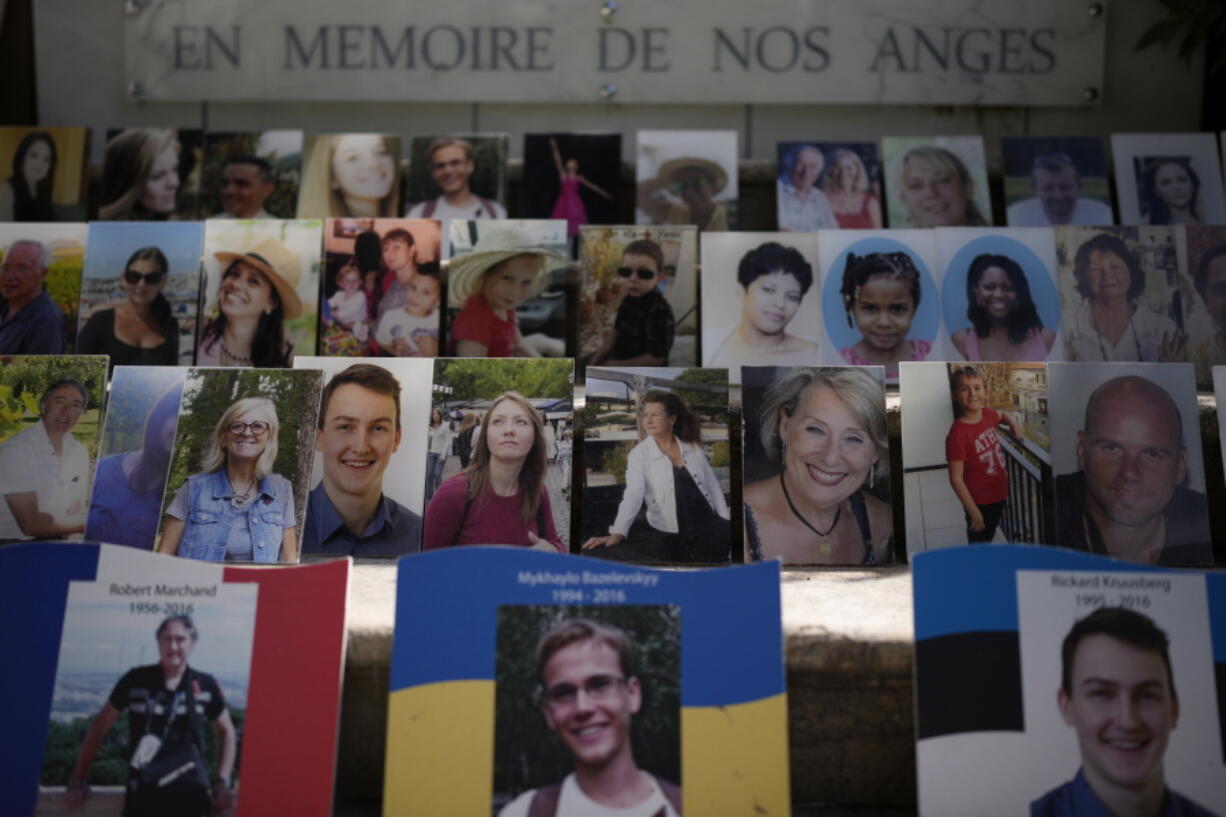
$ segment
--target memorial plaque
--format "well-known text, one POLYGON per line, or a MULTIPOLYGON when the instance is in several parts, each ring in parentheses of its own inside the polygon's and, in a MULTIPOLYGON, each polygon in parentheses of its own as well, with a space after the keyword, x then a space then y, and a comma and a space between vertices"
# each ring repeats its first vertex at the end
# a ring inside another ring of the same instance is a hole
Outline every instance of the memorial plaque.
POLYGON ((841 0, 747 4, 733 0, 696 2, 515 0, 491 6, 476 0, 410 7, 387 0, 358 0, 342 5, 322 1, 213 4, 173 0, 126 4, 125 50, 127 91, 134 98, 162 100, 283 100, 484 102, 549 102, 702 103, 1082 105, 1102 99, 1107 2, 1066 3, 1055 0, 954 0, 938 4, 909 0, 841 0))

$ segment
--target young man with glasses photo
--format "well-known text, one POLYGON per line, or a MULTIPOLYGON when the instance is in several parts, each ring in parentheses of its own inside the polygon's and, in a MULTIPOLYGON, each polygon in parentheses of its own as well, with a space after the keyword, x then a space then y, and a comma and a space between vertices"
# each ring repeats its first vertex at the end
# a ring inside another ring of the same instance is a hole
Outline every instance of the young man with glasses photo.
POLYGON ((470 188, 470 179, 476 169, 471 144, 464 140, 451 137, 442 137, 431 143, 428 151, 430 175, 441 192, 439 197, 417 203, 408 212, 408 218, 433 218, 445 221, 456 219, 505 219, 507 215, 505 208, 499 202, 476 195, 470 188))
POLYGON ((617 274, 624 293, 614 324, 588 365, 621 366, 667 366, 674 338, 674 318, 672 309, 658 287, 665 269, 663 253, 658 243, 649 239, 639 239, 628 244, 623 250, 617 274))

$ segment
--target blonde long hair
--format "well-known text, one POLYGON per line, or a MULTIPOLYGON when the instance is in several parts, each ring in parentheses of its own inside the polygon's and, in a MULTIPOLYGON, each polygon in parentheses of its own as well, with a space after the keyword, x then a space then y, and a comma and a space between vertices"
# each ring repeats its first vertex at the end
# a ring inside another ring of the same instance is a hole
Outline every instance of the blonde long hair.
POLYGON ((489 488, 490 451, 488 426, 494 411, 502 401, 512 401, 531 418, 534 434, 533 445, 520 469, 518 480, 521 496, 521 522, 531 527, 541 506, 540 496, 542 492, 547 465, 543 424, 535 408, 518 392, 506 391, 496 399, 482 418, 480 432, 480 441, 465 472, 467 477, 467 500, 472 502, 485 495, 489 488))
MULTIPOLYGON (((332 185, 332 161, 336 146, 340 139, 351 134, 332 134, 317 136, 305 163, 296 216, 300 218, 352 217, 340 190, 332 185)), ((377 217, 400 217, 400 205, 401 169, 398 140, 384 135, 379 135, 393 160, 394 175, 389 193, 380 202, 380 211, 377 217)))
POLYGON ((217 422, 203 452, 201 462, 202 470, 206 473, 218 470, 226 464, 226 450, 223 443, 227 428, 238 417, 250 412, 262 413, 269 426, 266 445, 256 463, 255 476, 257 480, 272 472, 278 450, 278 436, 279 424, 275 405, 270 399, 263 397, 248 397, 236 401, 224 412, 217 422))

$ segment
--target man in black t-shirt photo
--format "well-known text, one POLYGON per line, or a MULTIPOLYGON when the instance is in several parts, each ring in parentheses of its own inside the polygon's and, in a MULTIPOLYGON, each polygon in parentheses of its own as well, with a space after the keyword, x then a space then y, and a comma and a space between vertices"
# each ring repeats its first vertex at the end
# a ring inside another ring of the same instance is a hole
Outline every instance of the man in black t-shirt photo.
POLYGON ((229 784, 237 755, 237 734, 216 678, 189 666, 188 660, 200 636, 190 615, 172 615, 164 619, 155 631, 160 663, 132 668, 119 680, 86 734, 68 783, 65 799, 68 808, 81 808, 89 795, 88 774, 105 736, 124 711, 128 712, 129 736, 127 751, 129 769, 122 817, 209 817, 233 806, 234 796, 229 784), (206 748, 203 724, 206 720, 213 725, 219 752, 216 775, 210 777, 205 757, 206 748))

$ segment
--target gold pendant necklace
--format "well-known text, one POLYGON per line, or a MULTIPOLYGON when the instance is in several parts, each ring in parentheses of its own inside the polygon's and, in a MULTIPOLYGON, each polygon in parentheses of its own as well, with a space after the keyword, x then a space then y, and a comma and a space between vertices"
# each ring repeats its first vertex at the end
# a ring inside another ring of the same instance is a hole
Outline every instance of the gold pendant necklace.
POLYGON ((842 502, 838 505, 834 519, 830 527, 825 531, 820 531, 800 514, 789 494, 783 472, 780 472, 780 482, 785 498, 790 509, 796 518, 806 527, 819 537, 817 548, 820 555, 829 557, 833 551, 833 544, 828 538, 837 526, 841 516, 842 502))

